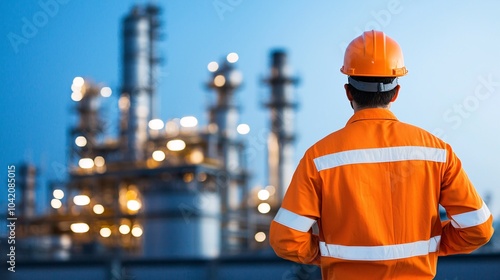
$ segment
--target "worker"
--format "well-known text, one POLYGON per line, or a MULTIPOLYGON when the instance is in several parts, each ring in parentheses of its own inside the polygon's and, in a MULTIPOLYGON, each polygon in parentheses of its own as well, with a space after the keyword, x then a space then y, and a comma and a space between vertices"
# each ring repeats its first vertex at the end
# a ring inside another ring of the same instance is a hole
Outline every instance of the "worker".
POLYGON ((436 274, 438 256, 469 253, 487 243, 493 234, 492 215, 464 171, 461 162, 450 145, 423 129, 399 121, 389 108, 401 89, 397 78, 407 74, 402 52, 398 43, 382 32, 373 30, 365 32, 350 43, 345 52, 344 63, 340 71, 348 77, 344 90, 354 112, 345 127, 321 139, 307 150, 297 166, 281 205, 270 227, 270 244, 278 256, 298 263, 320 265, 323 279, 433 279, 436 274), (448 219, 442 222, 440 218, 440 205, 445 209, 448 219))

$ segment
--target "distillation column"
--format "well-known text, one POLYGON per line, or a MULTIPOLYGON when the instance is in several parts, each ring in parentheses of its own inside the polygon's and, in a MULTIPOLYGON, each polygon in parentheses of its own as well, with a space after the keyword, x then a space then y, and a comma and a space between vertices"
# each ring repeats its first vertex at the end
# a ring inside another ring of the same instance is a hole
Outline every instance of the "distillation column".
POLYGON ((287 189, 294 171, 294 146, 295 136, 294 121, 297 104, 294 100, 294 95, 293 88, 298 82, 297 78, 291 76, 290 70, 287 61, 287 57, 285 52, 281 50, 276 50, 271 53, 271 71, 270 76, 264 81, 270 86, 271 94, 269 101, 264 105, 270 110, 271 116, 271 129, 268 141, 268 175, 269 184, 275 187, 278 201, 281 201, 287 189))
POLYGON ((215 103, 209 110, 209 127, 211 127, 215 135, 216 147, 216 155, 211 155, 219 159, 222 168, 225 174, 219 177, 221 189, 222 210, 223 216, 222 246, 224 251, 228 252, 240 250, 245 242, 236 236, 241 236, 243 218, 242 213, 242 201, 246 186, 241 153, 241 146, 237 138, 237 129, 239 114, 239 110, 234 98, 234 93, 239 87, 241 83, 242 77, 240 72, 234 68, 233 64, 237 59, 237 54, 231 53, 226 61, 212 73, 212 79, 208 85, 215 90, 217 94, 215 103))
POLYGON ((127 160, 141 160, 145 159, 145 144, 148 138, 148 123, 153 117, 154 112, 157 66, 159 60, 156 54, 156 41, 158 38, 159 20, 158 16, 160 11, 156 6, 149 5, 144 8, 138 6, 134 7, 133 11, 124 19, 123 26, 123 64, 122 91, 120 101, 120 108, 122 112, 120 125, 121 139, 127 160))

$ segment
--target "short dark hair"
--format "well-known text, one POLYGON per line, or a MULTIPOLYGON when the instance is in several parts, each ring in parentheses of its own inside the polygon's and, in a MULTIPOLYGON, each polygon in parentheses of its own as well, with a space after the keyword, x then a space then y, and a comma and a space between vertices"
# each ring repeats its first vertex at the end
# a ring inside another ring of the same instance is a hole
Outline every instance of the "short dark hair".
MULTIPOLYGON (((354 100, 359 107, 363 108, 384 107, 388 105, 394 96, 396 92, 396 88, 388 91, 382 92, 369 92, 361 91, 355 88, 350 84, 348 84, 349 90, 354 100)), ((352 76, 350 77, 358 81, 376 83, 382 83, 386 84, 394 82, 395 77, 370 77, 352 76)))

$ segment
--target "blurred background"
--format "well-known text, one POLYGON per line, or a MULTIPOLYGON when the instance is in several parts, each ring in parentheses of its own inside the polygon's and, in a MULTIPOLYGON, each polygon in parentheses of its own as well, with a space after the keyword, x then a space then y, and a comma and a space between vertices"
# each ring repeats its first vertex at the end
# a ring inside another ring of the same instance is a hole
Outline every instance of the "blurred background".
MULTIPOLYGON (((402 90, 392 109, 400 120, 426 129, 453 145, 466 171, 495 217, 500 213, 500 190, 497 186, 500 103, 500 36, 497 0, 467 3, 400 0, 378 1, 319 1, 309 2, 226 0, 170 1, 98 1, 42 0, 0 2, 1 23, 0 113, 3 131, 0 135, 2 182, 15 175, 15 201, 8 201, 9 186, 0 188, 1 238, 2 279, 90 279, 319 279, 318 268, 298 265, 278 259, 268 245, 268 226, 277 211, 295 166, 307 148, 326 135, 343 127, 353 112, 342 90, 347 78, 339 72, 346 44, 366 30, 380 29, 401 44, 409 74, 399 80, 402 90), (9 215, 15 218, 15 273, 8 272, 10 245, 9 215)), ((497 233, 489 244, 470 256, 441 258, 437 279, 483 275, 481 279, 498 279, 500 243, 497 233)))

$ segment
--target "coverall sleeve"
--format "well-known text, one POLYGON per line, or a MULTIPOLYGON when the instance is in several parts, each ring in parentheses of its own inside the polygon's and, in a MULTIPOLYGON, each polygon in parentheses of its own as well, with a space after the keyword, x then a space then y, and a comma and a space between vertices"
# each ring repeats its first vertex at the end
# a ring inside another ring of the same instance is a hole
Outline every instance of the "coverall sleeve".
POLYGON ((477 192, 462 167, 460 160, 453 152, 451 147, 447 146, 447 161, 444 173, 443 182, 441 188, 440 203, 445 209, 449 220, 442 223, 442 232, 439 253, 440 256, 454 254, 469 253, 477 249, 488 242, 493 234, 493 218, 487 206, 477 192))
POLYGON ((320 195, 319 175, 313 161, 306 153, 300 162, 292 178, 288 189, 284 197, 282 205, 270 226, 270 243, 277 255, 285 259, 296 262, 306 264, 320 265, 319 237, 313 233, 313 227, 320 217, 321 201, 320 195))

